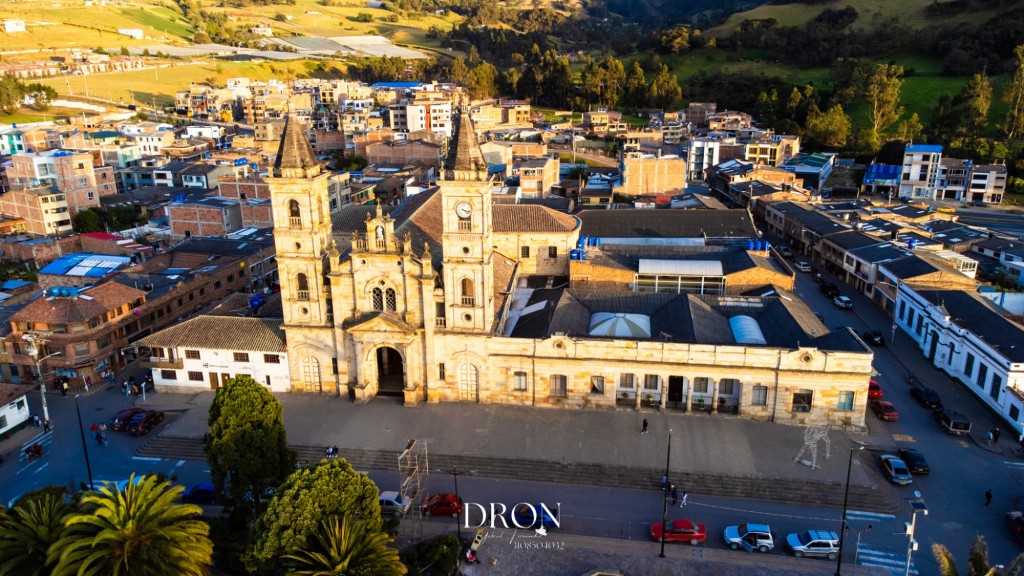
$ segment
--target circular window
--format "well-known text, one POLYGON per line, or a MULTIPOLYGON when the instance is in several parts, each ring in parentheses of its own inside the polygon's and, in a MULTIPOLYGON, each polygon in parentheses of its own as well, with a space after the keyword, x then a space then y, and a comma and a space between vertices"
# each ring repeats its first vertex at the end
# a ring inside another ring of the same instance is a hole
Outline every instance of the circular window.
POLYGON ((564 346, 564 344, 560 341, 554 343, 554 347, 557 349, 562 349, 564 346))
POLYGON ((301 250, 302 248, 301 243, 296 242, 295 245, 295 249, 297 250, 301 250))
POLYGON ((811 354, 807 353, 805 353, 805 354, 801 356, 800 360, 805 363, 807 363, 811 362, 813 358, 811 354))
POLYGON ((301 309, 300 307, 300 311, 303 315, 308 314, 308 310, 306 307, 302 307, 301 309))
POLYGON ((466 314, 463 314, 463 321, 467 323, 472 322, 472 315, 468 313, 464 313, 466 314))
POLYGON ((463 253, 468 255, 470 252, 470 248, 468 247, 463 247, 462 252, 463 250, 463 253))

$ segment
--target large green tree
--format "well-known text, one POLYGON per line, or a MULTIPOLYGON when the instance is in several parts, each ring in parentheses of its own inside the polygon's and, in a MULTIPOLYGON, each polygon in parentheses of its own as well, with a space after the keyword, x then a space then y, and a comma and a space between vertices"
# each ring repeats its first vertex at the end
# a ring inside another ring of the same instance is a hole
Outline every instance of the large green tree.
POLYGON ((65 503, 63 493, 39 493, 38 495, 20 501, 0 519, 0 558, 4 558, 0 565, 0 576, 45 576, 50 574, 55 563, 47 559, 47 553, 51 546, 61 538, 66 520, 72 511, 71 507, 65 503))
POLYGON ((258 382, 247 376, 238 376, 228 380, 216 393, 210 408, 208 420, 209 430, 204 447, 212 478, 218 492, 222 491, 230 475, 229 491, 235 502, 243 502, 248 493, 258 513, 261 505, 260 497, 267 489, 279 486, 294 468, 296 454, 288 448, 281 403, 258 382))
POLYGON ((653 106, 658 108, 669 109, 674 103, 680 99, 682 95, 682 91, 676 76, 670 73, 668 66, 662 65, 657 74, 652 81, 649 90, 649 103, 653 106))
POLYGON ((1002 96, 1003 101, 1009 105, 1006 117, 1003 126, 1004 132, 1009 139, 1013 139, 1024 132, 1024 45, 1019 45, 1014 48, 1014 62, 1013 73, 1002 96))
POLYGON ((865 97, 870 108, 870 115, 873 129, 876 133, 880 133, 899 118, 903 113, 903 109, 899 104, 904 71, 901 66, 886 64, 878 64, 868 79, 867 87, 865 89, 865 97))
POLYGON ((640 108, 646 106, 648 93, 645 75, 642 66, 638 61, 634 61, 631 69, 626 79, 625 89, 627 105, 633 108, 640 108))
POLYGON ((314 542, 304 548, 293 550, 284 557, 289 569, 288 574, 298 576, 358 576, 366 574, 377 576, 405 576, 407 569, 400 560, 398 550, 387 547, 392 538, 380 530, 374 530, 363 520, 354 521, 346 514, 339 522, 338 516, 332 516, 322 522, 319 528, 314 534, 314 542))
POLYGON ((983 72, 978 74, 974 74, 961 91, 962 106, 961 117, 961 123, 968 136, 976 137, 981 135, 988 123, 988 116, 992 98, 992 87, 989 77, 983 72))
POLYGON ((809 137, 820 145, 835 148, 840 148, 846 145, 852 131, 852 124, 849 118, 845 113, 841 105, 836 104, 823 113, 814 111, 808 114, 806 133, 809 137))
POLYGON ((0 111, 7 114, 12 114, 19 108, 21 100, 24 94, 24 85, 11 75, 0 75, 0 111))
POLYGON ((87 492, 83 497, 80 507, 68 517, 62 537, 50 547, 46 559, 55 565, 52 576, 108 575, 113 576, 165 576, 171 574, 186 576, 203 576, 207 574, 212 555, 212 544, 208 537, 209 526, 197 517, 203 512, 198 506, 177 503, 183 489, 160 480, 155 476, 146 476, 137 481, 133 474, 124 489, 120 490, 109 484, 95 492, 87 492))
POLYGON ((93 208, 79 211, 74 218, 74 228, 76 232, 81 233, 95 232, 103 230, 103 227, 101 215, 93 208))
POLYGON ((379 504, 379 492, 375 484, 364 474, 356 473, 345 459, 325 460, 314 466, 301 468, 291 474, 272 499, 254 529, 253 545, 246 560, 247 567, 257 574, 282 574, 281 559, 286 552, 309 549, 320 523, 332 516, 354 516, 366 523, 366 529, 371 533, 380 531, 382 523, 379 504))

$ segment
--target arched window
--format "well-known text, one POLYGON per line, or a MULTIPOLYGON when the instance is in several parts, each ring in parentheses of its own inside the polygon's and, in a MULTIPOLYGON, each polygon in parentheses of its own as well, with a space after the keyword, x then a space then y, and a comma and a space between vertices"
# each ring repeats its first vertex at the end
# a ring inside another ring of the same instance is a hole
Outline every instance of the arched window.
POLYGON ((473 306, 475 302, 474 295, 474 284, 472 279, 466 278, 461 279, 461 299, 462 305, 473 306))
POLYGON ((288 201, 289 223, 290 227, 301 227, 302 225, 299 203, 293 199, 288 201))
POLYGON ((383 291, 379 288, 373 288, 372 293, 372 304, 374 310, 384 310, 383 291))
POLYGON ((390 311, 396 311, 396 294, 394 289, 387 288, 385 293, 386 299, 386 309, 390 311))
POLYGON ((296 277, 296 282, 297 298, 300 300, 309 300, 309 288, 307 276, 300 272, 296 277))

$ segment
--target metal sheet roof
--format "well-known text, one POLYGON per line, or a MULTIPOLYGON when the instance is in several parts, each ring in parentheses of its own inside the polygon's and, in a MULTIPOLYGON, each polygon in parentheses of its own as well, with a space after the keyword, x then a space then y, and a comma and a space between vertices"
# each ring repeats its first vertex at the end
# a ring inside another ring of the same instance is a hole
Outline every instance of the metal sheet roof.
POLYGON ((721 261, 709 260, 674 260, 652 259, 639 259, 639 274, 658 274, 688 276, 722 276, 724 273, 721 261))

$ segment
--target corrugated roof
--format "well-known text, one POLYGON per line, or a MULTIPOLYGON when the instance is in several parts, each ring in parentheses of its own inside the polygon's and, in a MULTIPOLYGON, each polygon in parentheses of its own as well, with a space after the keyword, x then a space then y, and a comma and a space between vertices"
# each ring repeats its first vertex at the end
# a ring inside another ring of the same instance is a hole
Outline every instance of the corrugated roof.
POLYGON ((723 267, 721 261, 707 260, 674 260, 652 259, 639 259, 638 271, 641 274, 656 274, 690 276, 720 276, 724 275, 723 267))
POLYGON ((942 153, 943 149, 942 145, 912 144, 906 146, 905 153, 942 153))
POLYGON ((104 315, 110 310, 145 296, 145 292, 113 282, 108 282, 87 290, 80 291, 78 297, 54 297, 38 298, 11 316, 10 320, 15 321, 64 325, 84 322, 104 315))
POLYGON ((279 353, 287 351, 281 326, 283 320, 273 319, 221 316, 200 316, 175 325, 140 340, 140 344, 151 347, 229 350, 258 352, 279 353))

